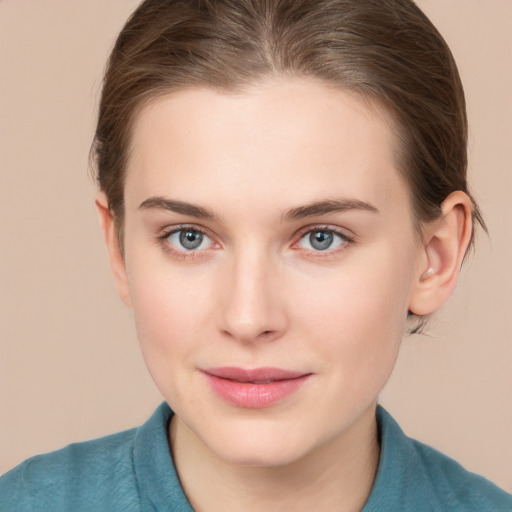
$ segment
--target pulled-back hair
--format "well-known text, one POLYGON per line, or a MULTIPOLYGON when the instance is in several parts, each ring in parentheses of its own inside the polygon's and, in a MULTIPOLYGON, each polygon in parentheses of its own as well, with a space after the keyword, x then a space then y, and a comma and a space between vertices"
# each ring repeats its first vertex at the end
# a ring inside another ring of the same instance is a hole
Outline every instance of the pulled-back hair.
MULTIPOLYGON (((107 65, 92 153, 96 160, 99 187, 106 193, 122 247, 124 211, 124 181, 132 128, 137 112, 150 101, 169 92, 194 86, 203 86, 229 91, 243 91, 244 87, 277 76, 311 77, 336 88, 355 92, 377 101, 386 108, 394 119, 399 152, 397 164, 410 189, 412 209, 417 228, 439 216, 441 203, 452 191, 459 190, 469 193, 466 177, 467 163, 467 122, 463 89, 453 57, 446 43, 431 22, 411 0, 144 0, 134 12, 119 35, 107 65)), ((473 220, 486 227, 478 208, 473 200, 473 220)))

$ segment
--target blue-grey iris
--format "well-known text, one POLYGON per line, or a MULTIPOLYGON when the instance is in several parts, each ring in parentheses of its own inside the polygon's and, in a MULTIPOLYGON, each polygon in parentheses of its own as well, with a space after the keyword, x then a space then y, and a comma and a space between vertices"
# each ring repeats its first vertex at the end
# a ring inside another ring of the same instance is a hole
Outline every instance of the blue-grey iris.
POLYGON ((333 241, 333 234, 326 231, 312 231, 309 236, 309 240, 312 247, 317 250, 326 250, 332 245, 333 241))
POLYGON ((203 234, 197 231, 190 229, 186 230, 182 230, 179 235, 179 239, 180 243, 185 249, 189 250, 193 250, 199 247, 203 240, 203 234))

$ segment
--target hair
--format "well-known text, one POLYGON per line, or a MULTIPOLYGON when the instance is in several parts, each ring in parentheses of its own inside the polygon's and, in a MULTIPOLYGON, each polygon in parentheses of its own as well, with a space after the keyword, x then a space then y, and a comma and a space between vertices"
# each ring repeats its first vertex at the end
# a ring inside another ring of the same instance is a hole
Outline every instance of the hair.
MULTIPOLYGON (((471 197, 467 182, 467 120, 463 88, 454 59, 445 41, 434 26, 412 0, 144 0, 133 13, 119 35, 107 64, 99 110, 98 124, 91 152, 96 164, 99 186, 106 193, 120 243, 123 248, 125 168, 129 157, 132 127, 140 109, 150 101, 176 90, 197 86, 202 86, 230 92, 242 91, 246 86, 279 76, 309 77, 341 90, 355 92, 384 106, 394 119, 398 152, 397 166, 409 187, 414 221, 420 233, 422 224, 440 217, 442 201, 452 192, 460 189, 471 197)), ((473 201, 473 224, 478 223, 486 230, 485 224, 477 204, 473 201)))

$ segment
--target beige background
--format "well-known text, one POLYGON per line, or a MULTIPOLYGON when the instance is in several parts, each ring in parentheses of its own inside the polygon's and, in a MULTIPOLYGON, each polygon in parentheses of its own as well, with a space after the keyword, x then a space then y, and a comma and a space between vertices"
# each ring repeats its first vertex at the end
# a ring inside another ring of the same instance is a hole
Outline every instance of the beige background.
MULTIPOLYGON (((87 172, 87 160, 104 60, 118 30, 137 2, 133 0, 0 0, 0 474, 29 456, 61 447, 69 442, 91 438, 141 424, 161 399, 146 371, 137 346, 131 316, 117 297, 109 272, 93 206, 94 185, 87 172)), ((470 261, 453 300, 432 322, 428 336, 406 338, 399 363, 381 399, 409 434, 437 447, 508 490, 512 491, 512 271, 512 173, 509 165, 512 142, 512 2, 508 0, 423 0, 418 1, 452 46, 466 87, 471 127, 470 152, 472 181, 491 231, 491 241, 480 235, 475 257, 470 261)))

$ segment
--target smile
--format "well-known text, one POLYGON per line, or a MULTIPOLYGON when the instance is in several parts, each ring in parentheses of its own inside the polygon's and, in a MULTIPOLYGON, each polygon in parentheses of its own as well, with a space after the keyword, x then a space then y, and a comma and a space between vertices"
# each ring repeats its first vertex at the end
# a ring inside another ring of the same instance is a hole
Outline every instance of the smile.
POLYGON ((202 371, 206 377, 211 388, 219 397, 229 404, 241 407, 255 409, 267 407, 280 403, 298 391, 311 376, 312 373, 298 372, 274 368, 245 369, 233 367, 224 367, 220 368, 210 368, 202 371))

